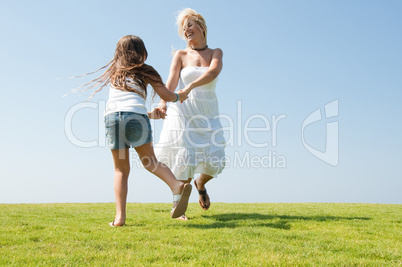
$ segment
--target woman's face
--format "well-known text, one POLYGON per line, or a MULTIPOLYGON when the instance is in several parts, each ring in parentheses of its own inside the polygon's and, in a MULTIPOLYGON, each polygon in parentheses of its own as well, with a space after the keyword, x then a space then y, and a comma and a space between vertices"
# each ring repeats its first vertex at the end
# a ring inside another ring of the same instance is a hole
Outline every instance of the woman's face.
POLYGON ((201 41, 204 39, 203 30, 194 19, 189 19, 187 23, 187 25, 185 25, 184 32, 187 42, 192 43, 201 41))

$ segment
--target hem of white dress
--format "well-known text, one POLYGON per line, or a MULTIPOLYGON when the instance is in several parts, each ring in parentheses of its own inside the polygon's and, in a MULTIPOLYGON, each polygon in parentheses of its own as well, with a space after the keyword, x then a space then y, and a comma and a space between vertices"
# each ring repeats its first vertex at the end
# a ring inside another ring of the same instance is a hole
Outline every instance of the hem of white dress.
POLYGON ((214 174, 209 174, 205 172, 196 172, 191 176, 193 177, 189 176, 191 177, 179 177, 181 178, 176 177, 176 179, 181 181, 185 181, 189 179, 194 179, 194 176, 197 174, 203 174, 208 175, 212 177, 213 177, 213 179, 217 178, 222 172, 221 172, 214 174))

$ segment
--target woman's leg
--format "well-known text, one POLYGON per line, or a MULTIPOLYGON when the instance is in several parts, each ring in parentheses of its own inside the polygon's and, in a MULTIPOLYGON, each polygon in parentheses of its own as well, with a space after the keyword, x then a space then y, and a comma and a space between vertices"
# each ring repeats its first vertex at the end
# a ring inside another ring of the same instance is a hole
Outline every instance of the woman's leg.
POLYGON ((128 179, 130 170, 129 155, 129 148, 125 149, 117 149, 111 150, 112 152, 114 163, 115 172, 114 181, 114 187, 116 206, 116 214, 115 219, 113 223, 114 226, 124 225, 126 218, 126 206, 128 187, 128 179))
POLYGON ((194 182, 197 189, 198 191, 199 189, 199 202, 202 208, 205 210, 209 209, 210 205, 210 201, 209 196, 206 191, 205 184, 213 178, 212 176, 208 175, 202 173, 194 182))

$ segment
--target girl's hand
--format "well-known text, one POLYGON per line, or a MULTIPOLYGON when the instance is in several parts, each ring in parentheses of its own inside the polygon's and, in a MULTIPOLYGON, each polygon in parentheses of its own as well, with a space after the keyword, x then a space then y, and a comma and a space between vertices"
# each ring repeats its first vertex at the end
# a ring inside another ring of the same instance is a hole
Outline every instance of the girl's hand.
POLYGON ((150 112, 148 112, 148 117, 151 119, 165 119, 166 114, 161 108, 157 107, 155 108, 150 112))
POLYGON ((158 107, 162 112, 166 114, 167 110, 167 105, 165 101, 164 100, 160 100, 159 103, 158 107))

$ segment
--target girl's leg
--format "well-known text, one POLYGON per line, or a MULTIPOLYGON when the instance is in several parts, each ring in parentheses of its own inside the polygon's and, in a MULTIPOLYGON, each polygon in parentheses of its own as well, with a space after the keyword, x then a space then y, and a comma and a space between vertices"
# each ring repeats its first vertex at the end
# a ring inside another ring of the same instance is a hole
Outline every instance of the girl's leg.
POLYGON ((114 187, 116 206, 116 215, 113 224, 115 226, 125 225, 126 215, 126 206, 128 187, 128 179, 130 170, 129 155, 129 148, 125 149, 117 149, 111 150, 112 152, 114 163, 115 172, 114 183, 114 187))
POLYGON ((202 173, 194 182, 196 187, 199 192, 199 202, 202 208, 205 210, 209 209, 210 205, 210 201, 209 196, 206 191, 205 184, 213 178, 212 176, 208 175, 202 173))
POLYGON ((183 215, 187 208, 189 197, 191 193, 191 184, 186 184, 176 179, 170 169, 165 165, 157 160, 153 150, 153 146, 152 141, 148 143, 143 145, 135 148, 144 167, 149 171, 158 177, 166 183, 170 188, 174 196, 180 195, 180 198, 174 198, 172 213, 171 214, 172 218, 178 218, 183 215))
POLYGON ((186 180, 181 180, 182 182, 186 184, 187 183, 191 183, 192 179, 193 178, 189 178, 186 180))
POLYGON ((135 148, 144 167, 149 171, 158 177, 166 183, 170 188, 173 194, 176 195, 181 193, 184 185, 184 183, 176 179, 170 169, 164 164, 158 161, 155 156, 152 141, 141 146, 135 148))

